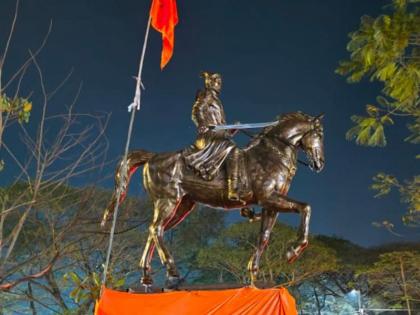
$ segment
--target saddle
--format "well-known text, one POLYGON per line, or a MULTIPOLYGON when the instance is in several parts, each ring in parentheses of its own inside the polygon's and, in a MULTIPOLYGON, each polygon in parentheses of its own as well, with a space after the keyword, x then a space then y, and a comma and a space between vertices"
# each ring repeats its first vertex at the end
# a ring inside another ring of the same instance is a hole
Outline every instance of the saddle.
POLYGON ((200 139, 197 139, 196 143, 183 150, 182 154, 185 164, 191 169, 200 177, 206 181, 210 181, 217 177, 223 167, 225 167, 226 172, 228 175, 233 167, 237 172, 238 182, 240 190, 248 186, 247 173, 245 169, 245 165, 242 150, 236 150, 239 152, 238 156, 232 164, 231 154, 235 151, 236 144, 232 141, 228 139, 224 141, 212 141, 203 146, 200 146, 200 139), (231 165, 235 163, 238 165, 231 165))
POLYGON ((207 139, 203 137, 199 137, 193 145, 183 151, 183 155, 186 165, 195 171, 202 179, 209 181, 213 180, 217 175, 222 165, 231 151, 235 148, 235 144, 228 139, 207 139))

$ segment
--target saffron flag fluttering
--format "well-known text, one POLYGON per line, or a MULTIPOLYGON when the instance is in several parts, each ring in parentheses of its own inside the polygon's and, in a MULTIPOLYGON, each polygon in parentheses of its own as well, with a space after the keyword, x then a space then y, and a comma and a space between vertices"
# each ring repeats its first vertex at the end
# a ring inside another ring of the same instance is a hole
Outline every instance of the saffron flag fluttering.
POLYGON ((162 34, 162 42, 161 65, 160 64, 162 70, 165 67, 171 58, 173 54, 174 42, 174 33, 175 27, 178 22, 178 18, 176 0, 153 0, 150 12, 151 19, 151 23, 152 27, 162 34))

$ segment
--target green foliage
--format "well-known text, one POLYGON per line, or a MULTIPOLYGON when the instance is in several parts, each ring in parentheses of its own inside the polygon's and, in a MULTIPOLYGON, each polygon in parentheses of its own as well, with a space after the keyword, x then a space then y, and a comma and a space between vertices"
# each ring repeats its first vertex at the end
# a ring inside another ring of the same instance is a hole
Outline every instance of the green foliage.
MULTIPOLYGON (((9 119, 17 118, 19 123, 28 123, 30 116, 32 108, 32 103, 28 99, 19 97, 10 98, 5 94, 1 95, 0 93, 0 115, 7 115, 9 119)), ((3 119, 1 119, 0 128, 0 145, 2 141, 2 135, 5 127, 3 124, 3 119)), ((0 163, 0 173, 4 169, 5 163, 1 158, 0 163)))
MULTIPOLYGON (((310 240, 311 245, 304 254, 303 257, 293 264, 288 264, 284 254, 296 237, 296 231, 284 225, 276 225, 273 230, 270 243, 261 260, 261 268, 260 273, 262 280, 271 282, 280 283, 284 285, 295 285, 327 271, 337 270, 337 258, 334 250, 315 239, 310 240)), ((218 279, 230 279, 238 283, 249 283, 249 275, 246 267, 250 258, 254 251, 255 242, 258 238, 259 230, 259 223, 252 224, 245 222, 231 225, 221 232, 220 236, 210 246, 201 249, 198 255, 198 261, 201 268, 208 269, 218 273, 218 279)))
MULTIPOLYGON (((46 253, 52 240, 51 231, 48 227, 54 221, 58 223, 54 231, 60 256, 53 270, 56 280, 56 286, 46 279, 36 280, 44 286, 34 288, 33 294, 37 301, 48 302, 60 314, 89 314, 100 291, 100 264, 103 263, 108 237, 103 231, 99 231, 98 220, 111 193, 91 188, 81 189, 63 186, 57 193, 56 199, 46 192, 41 197, 45 200, 34 205, 36 213, 30 215, 26 223, 26 228, 19 240, 19 249, 13 258, 25 260, 32 251, 46 253), (65 302, 64 306, 59 303, 61 295, 65 302), (56 290, 53 298, 49 290, 56 290), (86 200, 89 207, 84 204, 82 200, 86 200), (35 245, 33 239, 38 239, 35 245)), ((329 308, 337 307, 338 303, 344 302, 343 297, 352 287, 359 287, 365 278, 354 279, 354 272, 356 268, 362 269, 372 265, 379 255, 395 249, 390 247, 380 251, 368 250, 342 239, 324 236, 311 237, 310 245, 301 258, 292 264, 287 263, 285 256, 286 250, 296 238, 296 231, 284 225, 276 224, 267 250, 261 258, 261 280, 287 286, 294 292, 298 289, 307 285, 313 286, 320 296, 334 294, 341 297, 327 303, 329 308)), ((202 283, 228 282, 245 283, 249 281, 247 267, 248 260, 253 252, 261 224, 245 222, 226 226, 224 220, 225 212, 203 207, 194 210, 172 233, 168 232, 166 236, 180 269, 192 275, 187 281, 194 279, 202 283)), ((150 221, 151 206, 145 201, 136 201, 128 197, 120 214, 114 245, 107 286, 119 289, 136 286, 139 278, 138 269, 139 250, 145 241, 140 232, 147 230, 146 224, 150 221), (145 222, 141 228, 125 231, 127 222, 132 226, 136 226, 138 222, 145 222)), ((7 203, 27 188, 26 184, 19 184, 9 188, 0 190, 3 201, 7 203)), ((305 309, 314 301, 311 292, 300 295, 298 300, 305 309)), ((40 262, 34 260, 27 268, 41 269, 49 258, 43 257, 40 262)), ((12 310, 13 300, 7 301, 0 294, 0 306, 3 300, 7 302, 7 311, 12 310)), ((24 306, 28 304, 28 297, 23 295, 24 306)), ((42 304, 36 304, 37 310, 42 313, 42 304)), ((18 269, 17 273, 29 273, 24 269, 18 269)), ((24 312, 29 309, 22 307, 24 312)))
POLYGON ((173 234, 170 237, 171 247, 176 251, 177 259, 185 259, 191 256, 195 256, 196 252, 202 247, 207 245, 213 239, 217 237, 224 226, 224 222, 225 212, 205 207, 197 207, 188 215, 184 221, 180 223, 175 229, 168 232, 173 234))
POLYGON ((408 204, 408 210, 407 214, 403 216, 404 223, 412 225, 418 225, 420 221, 420 176, 415 176, 412 180, 406 181, 400 190, 403 202, 408 204))
POLYGON ((410 124, 408 124, 408 128, 411 132, 411 135, 405 139, 405 140, 415 144, 419 144, 420 142, 420 117, 417 117, 415 121, 410 124))
MULTIPOLYGON (((367 117, 353 116, 352 120, 357 125, 348 132, 347 138, 356 140, 359 145, 382 146, 386 144, 385 137, 383 133, 384 125, 393 123, 389 116, 400 114, 407 115, 417 118, 419 117, 420 67, 420 20, 419 8, 412 5, 415 1, 394 1, 391 15, 384 14, 377 17, 363 16, 358 30, 350 34, 350 41, 346 48, 351 54, 349 60, 341 61, 336 71, 340 75, 346 76, 349 83, 359 82, 363 77, 369 77, 371 81, 378 81, 383 83, 384 87, 382 91, 383 95, 378 100, 378 106, 367 105, 367 117)), ((410 128, 412 132, 418 136, 418 132, 410 128)))
POLYGON ((219 273, 218 278, 221 279, 228 278, 240 283, 246 283, 249 281, 249 277, 246 267, 251 254, 253 246, 257 238, 258 232, 258 226, 254 224, 251 224, 247 223, 242 223, 234 224, 222 230, 220 235, 211 245, 201 249, 198 254, 197 260, 200 268, 212 270, 219 273))
MULTIPOLYGON (((73 288, 69 296, 73 299, 75 303, 81 305, 86 304, 90 304, 98 299, 100 294, 101 286, 101 281, 100 274, 96 272, 92 272, 81 277, 75 272, 71 271, 64 274, 63 279, 64 281, 63 285, 70 284, 73 288)), ((119 289, 125 285, 125 278, 116 278, 112 276, 112 272, 110 272, 107 281, 107 286, 115 289, 119 289)))
MULTIPOLYGON (((418 0, 394 0, 391 5, 387 7, 386 13, 377 17, 363 16, 358 30, 349 34, 350 40, 347 46, 351 58, 341 61, 335 72, 346 77, 349 83, 359 82, 363 78, 368 77, 372 81, 377 81, 383 84, 382 94, 376 98, 377 105, 366 105, 366 116, 353 115, 351 119, 355 125, 346 134, 347 140, 354 140, 357 144, 367 146, 378 146, 382 147, 386 145, 385 127, 394 124, 393 118, 402 116, 412 120, 407 126, 411 134, 403 140, 416 144, 420 143, 420 9, 418 0)), ((398 188, 401 195, 401 200, 409 205, 407 213, 403 217, 403 221, 407 224, 419 225, 420 219, 419 213, 420 209, 419 201, 420 195, 417 175, 412 180, 401 185, 395 177, 380 173, 375 176, 372 188, 378 191, 377 198, 389 193, 392 187, 398 188)))
POLYGON ((383 173, 378 173, 373 179, 374 183, 371 186, 371 188, 379 192, 374 196, 377 197, 381 197, 389 193, 393 187, 399 187, 400 185, 397 179, 393 176, 383 173))
MULTIPOLYGON (((51 182, 42 182, 35 202, 31 204, 32 210, 28 215, 11 257, 12 264, 3 266, 10 278, 28 274, 33 274, 35 270, 42 270, 50 261, 56 250, 60 254, 54 266, 53 273, 56 279, 56 284, 43 278, 37 281, 42 281, 43 287, 35 286, 33 294, 37 301, 46 301, 61 314, 88 314, 99 292, 100 284, 100 266, 103 262, 108 239, 108 232, 100 230, 99 220, 113 193, 92 187, 78 188, 64 185, 55 185, 51 182), (72 311, 67 311, 65 307, 72 308, 72 311)), ((106 285, 120 288, 129 284, 129 272, 136 270, 139 258, 138 247, 143 242, 140 232, 134 228, 145 224, 151 215, 150 207, 146 207, 147 201, 128 197, 121 210, 117 226, 111 263, 112 272, 106 285)), ((25 204, 33 198, 29 183, 19 182, 11 186, 0 188, 0 205, 7 209, 16 203, 25 204)), ((8 213, 4 220, 3 233, 8 234, 20 219, 25 206, 21 206, 8 213)), ((36 302, 37 309, 44 310, 42 304, 36 302)), ((20 287, 13 292, 24 292, 20 287)))
POLYGON ((192 281, 200 283, 213 283, 218 276, 210 269, 205 271, 199 266, 198 257, 199 250, 206 247, 215 240, 224 228, 226 211, 220 211, 203 206, 198 206, 174 229, 167 232, 165 236, 179 268, 183 278, 188 281, 192 281))
POLYGON ((374 183, 370 187, 378 192, 374 197, 381 197, 390 193, 393 188, 397 188, 399 192, 401 197, 401 202, 408 204, 408 210, 406 214, 402 217, 404 224, 416 226, 420 221, 420 176, 414 176, 411 180, 407 180, 403 183, 400 183, 394 176, 383 173, 378 173, 373 179, 374 183))
POLYGON ((346 133, 346 138, 349 140, 355 139, 357 144, 369 146, 386 146, 386 137, 385 139, 383 124, 390 124, 393 122, 389 116, 384 116, 380 118, 376 117, 364 117, 355 115, 351 117, 352 121, 357 124, 346 133))
POLYGON ((356 266, 362 265, 370 262, 369 252, 367 249, 357 245, 347 240, 340 238, 332 236, 319 235, 314 237, 317 241, 317 242, 322 244, 326 247, 334 251, 338 260, 339 269, 346 268, 353 268, 356 266))
POLYGON ((25 123, 29 122, 30 115, 32 108, 32 103, 28 99, 19 97, 10 98, 5 94, 0 95, 0 112, 10 114, 8 115, 16 116, 20 123, 26 122, 25 123))
POLYGON ((378 260, 373 264, 363 269, 359 270, 359 274, 367 277, 370 290, 380 295, 393 307, 403 307, 414 301, 420 300, 420 252, 416 251, 394 251, 386 253, 380 255, 378 260))

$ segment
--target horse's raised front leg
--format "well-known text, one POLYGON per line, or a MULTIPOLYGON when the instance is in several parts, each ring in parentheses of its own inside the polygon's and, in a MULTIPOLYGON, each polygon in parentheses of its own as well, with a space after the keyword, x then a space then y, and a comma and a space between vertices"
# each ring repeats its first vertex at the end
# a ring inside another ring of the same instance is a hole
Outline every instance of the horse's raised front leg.
POLYGON ((309 204, 297 201, 282 195, 279 193, 273 193, 270 197, 261 202, 264 207, 278 212, 292 212, 299 213, 301 217, 300 224, 298 231, 298 237, 296 243, 288 249, 287 254, 287 259, 290 263, 294 261, 298 258, 308 245, 309 229, 309 224, 311 212, 311 208, 309 204))
POLYGON ((257 243, 255 252, 251 258, 248 264, 248 269, 250 273, 251 281, 251 285, 254 286, 257 279, 258 274, 261 255, 263 254, 264 250, 268 244, 271 232, 276 221, 277 215, 278 214, 276 211, 270 210, 263 208, 261 218, 261 223, 259 237, 257 243))

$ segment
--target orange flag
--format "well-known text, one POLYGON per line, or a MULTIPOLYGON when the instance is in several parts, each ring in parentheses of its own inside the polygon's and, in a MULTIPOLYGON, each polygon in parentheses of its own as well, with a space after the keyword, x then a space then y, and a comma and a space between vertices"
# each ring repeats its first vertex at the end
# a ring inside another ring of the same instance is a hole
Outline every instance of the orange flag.
POLYGON ((174 45, 174 29, 178 22, 178 16, 177 11, 176 0, 153 0, 150 13, 151 19, 151 23, 152 27, 162 34, 162 38, 163 44, 161 56, 161 69, 163 69, 172 57, 174 45))

